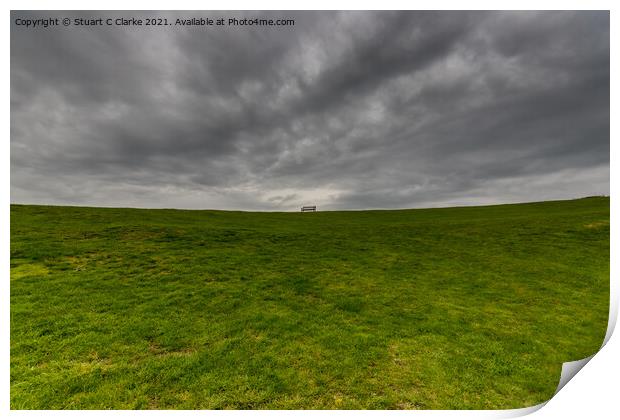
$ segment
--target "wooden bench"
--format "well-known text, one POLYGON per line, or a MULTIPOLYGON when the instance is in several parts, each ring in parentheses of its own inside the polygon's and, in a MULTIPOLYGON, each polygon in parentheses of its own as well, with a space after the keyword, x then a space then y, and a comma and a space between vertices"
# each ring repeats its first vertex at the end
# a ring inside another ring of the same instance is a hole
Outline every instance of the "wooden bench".
POLYGON ((302 206, 301 208, 301 212, 312 211, 316 211, 316 206, 302 206))

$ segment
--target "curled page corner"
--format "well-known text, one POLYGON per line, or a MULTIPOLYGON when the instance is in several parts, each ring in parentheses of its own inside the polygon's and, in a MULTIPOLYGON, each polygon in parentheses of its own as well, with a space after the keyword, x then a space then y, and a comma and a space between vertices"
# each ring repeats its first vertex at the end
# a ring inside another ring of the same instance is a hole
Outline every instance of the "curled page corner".
MULTIPOLYGON (((580 360, 566 362, 562 364, 562 369, 558 385, 552 397, 548 400, 536 405, 524 408, 504 410, 499 418, 513 418, 525 416, 533 413, 539 410, 547 404, 570 380, 594 357, 595 354, 580 360)), ((601 347, 601 348, 606 343, 605 341, 601 347)))
POLYGON ((615 328, 618 314, 618 300, 612 285, 610 301, 608 324, 605 336, 600 348, 592 355, 582 359, 563 363, 560 379, 557 387, 554 396, 591 360, 607 343, 611 337, 615 328))
POLYGON ((554 396, 584 367, 594 356, 596 353, 580 360, 566 362, 562 364, 562 369, 558 385, 554 393, 554 396))
POLYGON ((615 329, 618 313, 618 298, 615 293, 616 291, 612 284, 610 300, 610 305, 608 323, 606 334, 600 348, 594 354, 582 359, 563 363, 560 378, 556 389, 552 397, 548 400, 533 406, 516 409, 510 409, 501 411, 499 418, 513 418, 525 416, 533 413, 539 410, 547 404, 582 368, 607 344, 615 329))

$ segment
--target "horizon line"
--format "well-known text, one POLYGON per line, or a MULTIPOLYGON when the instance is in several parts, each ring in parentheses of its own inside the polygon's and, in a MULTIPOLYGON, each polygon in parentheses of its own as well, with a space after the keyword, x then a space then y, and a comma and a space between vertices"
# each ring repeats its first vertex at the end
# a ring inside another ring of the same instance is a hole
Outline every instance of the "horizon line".
MULTIPOLYGON (((524 201, 508 202, 489 204, 480 204, 444 206, 393 208, 373 208, 351 209, 341 209, 319 210, 318 204, 316 212, 336 212, 359 211, 397 211, 416 210, 441 209, 479 207, 487 207, 511 205, 528 204, 568 201, 597 198, 610 198, 610 195, 602 194, 598 195, 593 195, 571 198, 543 200, 537 201, 524 201)), ((92 205, 48 204, 20 203, 11 202, 9 206, 23 206, 56 207, 86 208, 105 209, 144 210, 164 210, 187 211, 206 211, 229 212, 264 213, 302 213, 298 210, 252 210, 230 209, 216 209, 208 208, 198 209, 165 207, 139 207, 117 206, 96 206, 92 205)))

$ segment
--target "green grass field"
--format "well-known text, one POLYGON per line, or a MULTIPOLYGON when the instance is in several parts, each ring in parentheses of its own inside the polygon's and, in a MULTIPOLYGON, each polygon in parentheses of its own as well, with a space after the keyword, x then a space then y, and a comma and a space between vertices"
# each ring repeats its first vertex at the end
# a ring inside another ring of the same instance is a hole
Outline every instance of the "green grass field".
POLYGON ((118 209, 11 205, 11 405, 12 409, 196 408, 295 408, 494 409, 527 407, 550 399, 557 385, 562 362, 588 357, 601 346, 607 324, 609 296, 609 198, 600 197, 577 200, 482 207, 386 211, 283 213, 118 209))

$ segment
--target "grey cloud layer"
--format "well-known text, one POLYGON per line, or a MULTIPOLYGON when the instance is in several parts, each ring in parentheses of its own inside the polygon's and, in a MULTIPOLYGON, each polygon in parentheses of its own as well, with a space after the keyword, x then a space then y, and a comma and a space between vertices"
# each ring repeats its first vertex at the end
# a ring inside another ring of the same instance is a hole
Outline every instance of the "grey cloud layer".
MULTIPOLYGON (((35 30, 12 26, 11 40, 11 198, 13 202, 155 207, 265 209, 294 209, 303 204, 317 204, 323 208, 381 208, 539 200, 609 193, 609 13, 603 12, 157 12, 161 17, 251 16, 296 18, 295 27, 157 28, 52 28, 35 30)), ((77 12, 81 16, 111 17, 130 14, 147 17, 150 12, 110 12, 77 12)), ((66 16, 67 12, 12 12, 12 18, 66 16)))

